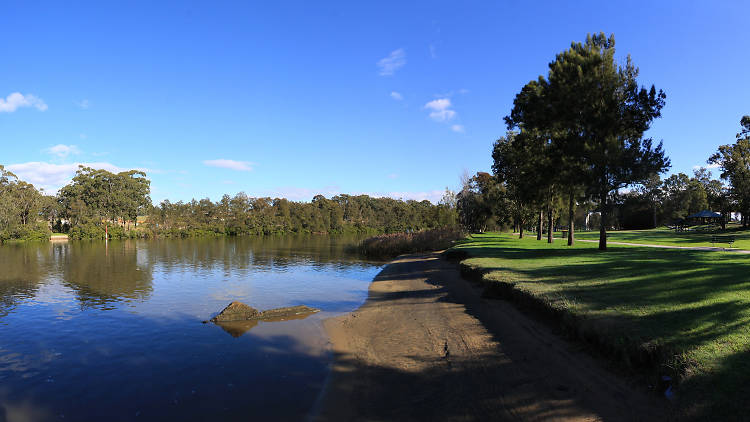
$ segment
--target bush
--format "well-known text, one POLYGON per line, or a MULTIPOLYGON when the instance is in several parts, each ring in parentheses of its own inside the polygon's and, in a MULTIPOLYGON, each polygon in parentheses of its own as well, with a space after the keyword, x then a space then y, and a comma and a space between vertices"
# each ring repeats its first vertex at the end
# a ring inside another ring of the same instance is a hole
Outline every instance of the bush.
POLYGON ((105 239, 105 230, 102 225, 91 222, 78 225, 71 228, 68 234, 69 238, 78 240, 87 239, 105 239))
POLYGON ((457 227, 447 227, 417 232, 405 233, 384 234, 368 238, 362 241, 358 247, 358 251, 365 256, 382 258, 391 257, 407 253, 412 253, 445 249, 451 247, 456 240, 465 237, 465 232, 461 229, 457 227))
POLYGON ((36 223, 24 225, 20 225, 4 230, 0 234, 0 242, 16 240, 23 241, 48 241, 52 233, 45 222, 36 222, 36 223))

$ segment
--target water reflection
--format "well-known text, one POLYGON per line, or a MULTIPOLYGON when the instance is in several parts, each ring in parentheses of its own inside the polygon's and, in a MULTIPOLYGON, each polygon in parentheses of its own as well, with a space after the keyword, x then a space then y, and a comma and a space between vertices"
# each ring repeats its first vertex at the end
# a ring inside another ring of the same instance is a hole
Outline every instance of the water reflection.
POLYGON ((12 244, 3 246, 0 255, 0 319, 5 316, 16 306, 19 301, 34 297, 40 285, 49 275, 54 262, 59 251, 50 244, 42 246, 37 244, 12 244))
POLYGON ((305 313, 307 314, 302 314, 273 318, 265 318, 262 320, 232 321, 217 322, 213 323, 235 338, 242 336, 260 323, 269 323, 296 320, 303 320, 314 314, 312 313, 305 313))
POLYGON ((363 261, 345 251, 357 239, 311 236, 296 238, 237 238, 137 241, 90 242, 0 245, 0 419, 27 406, 56 420, 199 420, 246 420, 249 415, 271 419, 302 419, 324 381, 329 358, 320 326, 321 315, 276 322, 252 321, 215 326, 199 323, 234 299, 262 309, 303 304, 323 309, 325 315, 352 310, 364 301, 369 282, 379 270, 379 264, 363 261))
POLYGON ((82 309, 90 307, 100 307, 104 309, 112 309, 112 302, 148 299, 153 289, 152 283, 153 279, 152 267, 146 263, 139 265, 137 243, 129 240, 122 242, 110 242, 106 249, 101 248, 101 242, 78 242, 65 245, 59 245, 66 249, 61 258, 60 264, 65 285, 73 289, 82 309))

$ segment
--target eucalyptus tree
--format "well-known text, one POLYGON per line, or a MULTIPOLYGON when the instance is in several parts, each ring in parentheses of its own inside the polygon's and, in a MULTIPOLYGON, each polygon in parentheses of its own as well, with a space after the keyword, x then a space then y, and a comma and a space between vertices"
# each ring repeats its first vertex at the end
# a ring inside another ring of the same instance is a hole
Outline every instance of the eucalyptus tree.
POLYGON ((110 220, 114 223, 119 217, 124 221, 128 219, 135 221, 139 212, 145 212, 151 204, 150 194, 150 182, 143 171, 131 170, 115 174, 106 170, 80 166, 71 182, 59 191, 59 200, 66 216, 76 224, 88 221, 99 223, 104 219, 110 220))

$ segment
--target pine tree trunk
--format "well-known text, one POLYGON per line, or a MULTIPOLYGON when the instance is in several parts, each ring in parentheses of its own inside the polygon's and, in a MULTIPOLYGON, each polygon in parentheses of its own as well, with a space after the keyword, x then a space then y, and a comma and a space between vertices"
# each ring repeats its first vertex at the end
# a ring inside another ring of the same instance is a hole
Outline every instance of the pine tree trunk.
POLYGON ((575 201, 574 194, 570 192, 569 201, 569 222, 568 241, 567 246, 574 246, 574 223, 575 205, 575 201))
POLYGON ((541 240, 542 238, 542 231, 543 217, 544 211, 540 209, 538 217, 537 232, 537 240, 541 240))
POLYGON ((606 193, 602 195, 601 194, 600 203, 601 212, 600 227, 599 250, 603 251, 607 249, 607 242, 606 223, 608 218, 607 205, 606 200, 607 196, 606 193))
POLYGON ((554 233, 553 226, 553 214, 552 207, 550 206, 548 207, 547 218, 547 223, 548 227, 547 240, 548 243, 553 243, 554 239, 553 234, 554 233))

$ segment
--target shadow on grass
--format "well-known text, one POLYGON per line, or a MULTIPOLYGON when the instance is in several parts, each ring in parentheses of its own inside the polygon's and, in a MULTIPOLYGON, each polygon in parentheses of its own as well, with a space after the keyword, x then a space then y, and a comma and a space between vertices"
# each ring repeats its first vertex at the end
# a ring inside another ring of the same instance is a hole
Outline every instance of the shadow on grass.
POLYGON ((537 307, 548 307, 556 317, 571 315, 570 329, 584 331, 575 334, 604 346, 605 351, 619 360, 618 352, 630 348, 632 353, 622 352, 627 366, 640 366, 633 360, 633 350, 652 349, 642 364, 656 364, 658 371, 683 377, 683 382, 678 391, 685 411, 698 418, 706 418, 717 412, 730 418, 737 418, 748 414, 750 389, 746 384, 750 377, 750 282, 750 258, 741 256, 714 252, 623 247, 612 247, 606 252, 598 252, 595 245, 570 248, 514 239, 508 236, 487 235, 459 247, 471 258, 464 263, 481 273, 485 284, 500 283, 519 296, 538 298, 537 307))
MULTIPOLYGON (((620 242, 646 244, 661 244, 681 246, 711 246, 711 239, 713 235, 731 235, 735 236, 737 242, 741 243, 745 248, 750 241, 750 230, 739 227, 732 227, 724 230, 718 229, 710 230, 710 229, 690 231, 661 230, 657 229, 643 230, 612 231, 608 233, 608 240, 612 242, 620 242)), ((598 233, 588 232, 575 234, 579 239, 592 240, 598 240, 598 233)))

